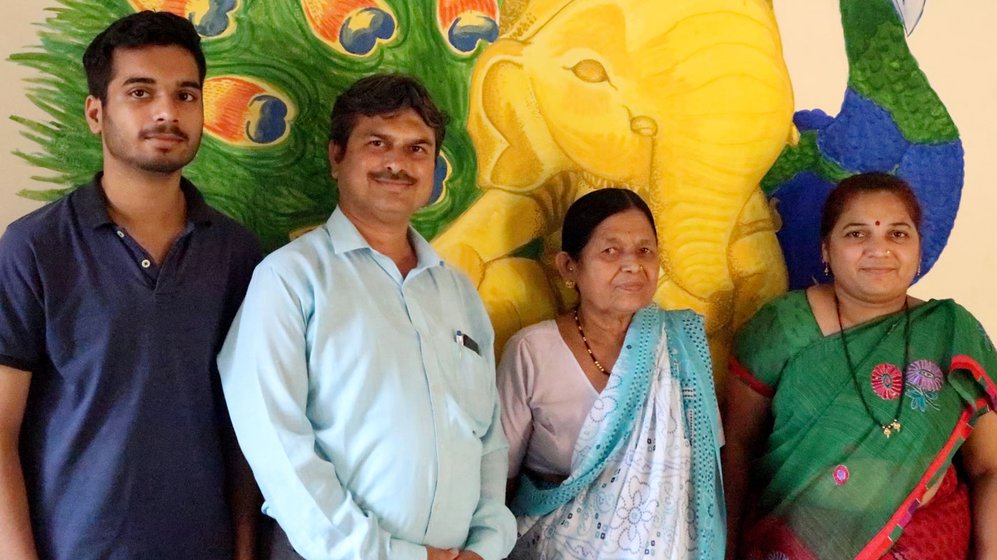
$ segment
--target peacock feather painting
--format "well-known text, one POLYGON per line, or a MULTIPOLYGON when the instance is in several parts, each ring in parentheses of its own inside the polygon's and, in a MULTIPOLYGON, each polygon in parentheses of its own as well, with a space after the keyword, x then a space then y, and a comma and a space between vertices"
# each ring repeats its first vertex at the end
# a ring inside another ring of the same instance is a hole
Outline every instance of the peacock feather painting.
POLYGON ((205 139, 194 163, 184 171, 213 205, 249 226, 269 250, 281 246, 297 233, 324 222, 337 200, 327 163, 328 115, 336 95, 356 79, 376 71, 402 71, 419 77, 451 119, 437 167, 436 183, 431 203, 414 218, 415 228, 430 238, 474 199, 474 152, 465 129, 470 72, 476 56, 497 37, 499 5, 493 0, 386 1, 380 0, 60 0, 40 32, 41 48, 15 54, 10 58, 41 73, 29 89, 29 97, 51 117, 47 123, 15 117, 38 147, 36 152, 19 154, 32 164, 50 173, 42 178, 57 187, 22 191, 21 196, 50 201, 87 180, 101 165, 100 141, 87 131, 81 108, 87 94, 80 57, 88 42, 116 18, 144 9, 169 11, 190 19, 201 35, 209 72, 204 85, 205 139))
POLYGON ((337 94, 356 79, 377 71, 402 71, 419 77, 451 119, 437 167, 435 192, 413 222, 449 262, 465 271, 479 289, 494 324, 499 347, 514 331, 573 305, 573 293, 563 288, 552 266, 564 209, 581 194, 606 186, 629 187, 648 199, 657 223, 661 273, 655 300, 666 308, 691 308, 704 315, 716 363, 724 364, 733 332, 764 303, 789 288, 805 287, 821 276, 816 216, 833 183, 866 170, 894 173, 909 181, 925 208, 921 274, 927 273, 946 244, 959 205, 964 169, 962 144, 954 122, 908 48, 907 39, 924 12, 924 0, 838 0, 850 75, 839 112, 796 111, 772 0, 150 0, 60 0, 40 32, 40 45, 10 58, 39 72, 28 91, 33 102, 50 116, 44 123, 15 117, 39 149, 19 155, 43 171, 52 188, 21 191, 22 197, 53 200, 100 169, 100 143, 86 127, 81 109, 86 92, 80 60, 85 44, 111 21, 137 9, 167 10, 191 19, 201 35, 209 66, 205 85, 205 139, 197 159, 186 171, 213 205, 248 225, 271 250, 327 219, 337 200, 327 161, 328 113, 337 94))

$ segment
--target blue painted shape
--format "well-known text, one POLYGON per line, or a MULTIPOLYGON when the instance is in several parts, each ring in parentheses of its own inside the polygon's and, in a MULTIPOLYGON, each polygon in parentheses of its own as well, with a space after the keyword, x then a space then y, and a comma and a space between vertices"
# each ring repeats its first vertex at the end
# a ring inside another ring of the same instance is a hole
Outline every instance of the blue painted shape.
MULTIPOLYGON (((911 186, 922 208, 921 241, 922 264, 920 278, 932 268, 946 245, 958 211, 964 177, 964 152, 961 140, 939 144, 914 144, 901 156, 894 172, 911 186)), ((775 188, 769 198, 777 200, 777 208, 782 220, 782 227, 777 235, 786 260, 791 289, 805 288, 815 281, 825 281, 820 255, 819 223, 823 205, 834 184, 813 172, 808 171, 800 173, 775 188)), ((859 172, 884 170, 869 168, 859 172)))
POLYGON ((474 51, 480 41, 491 44, 497 40, 499 29, 498 25, 495 21, 488 17, 475 14, 471 17, 460 16, 454 20, 448 31, 448 40, 457 50, 463 53, 470 53, 474 51))
POLYGON ((835 185, 831 182, 810 171, 806 171, 798 174, 776 188, 770 198, 777 200, 777 208, 782 220, 782 227, 776 234, 783 251, 789 275, 790 289, 800 289, 828 279, 824 276, 820 252, 819 224, 823 206, 829 193, 835 185))
POLYGON ((964 182, 964 151, 960 139, 950 142, 939 144, 914 144, 902 157, 896 174, 908 182, 917 196, 922 207, 923 215, 921 231, 922 243, 922 275, 928 272, 935 263, 946 244, 957 214, 964 182))
POLYGON ((437 156, 434 173, 434 183, 432 191, 427 204, 433 204, 437 202, 442 198, 444 191, 444 184, 450 174, 451 168, 449 162, 442 152, 437 156))
POLYGON ((910 146, 891 116, 887 111, 854 91, 849 87, 846 91, 844 103, 838 116, 818 133, 817 145, 823 155, 848 171, 857 172, 872 170, 892 171, 899 163, 900 159, 910 146))
POLYGON ((379 8, 369 7, 357 11, 346 18, 340 30, 340 43, 348 53, 356 55, 365 55, 370 53, 376 45, 378 39, 388 39, 394 34, 395 22, 392 16, 379 8), (369 20, 369 24, 365 26, 359 23, 369 20))
MULTIPOLYGON (((209 9, 201 19, 200 23, 195 23, 195 28, 200 35, 204 37, 215 37, 224 33, 228 28, 231 23, 230 18, 230 13, 236 8, 237 0, 212 0, 209 4, 209 9)), ((194 24, 195 13, 188 13, 188 19, 194 24)))
POLYGON ((811 130, 816 130, 824 128, 832 122, 833 118, 820 109, 815 109, 811 110, 801 110, 796 112, 793 117, 794 124, 801 133, 811 130))
POLYGON ((260 144, 268 144, 279 140, 285 133, 287 129, 287 122, 288 108, 284 101, 276 97, 268 95, 259 95, 253 99, 252 104, 259 106, 258 118, 255 122, 251 120, 246 124, 246 135, 254 142, 260 144))

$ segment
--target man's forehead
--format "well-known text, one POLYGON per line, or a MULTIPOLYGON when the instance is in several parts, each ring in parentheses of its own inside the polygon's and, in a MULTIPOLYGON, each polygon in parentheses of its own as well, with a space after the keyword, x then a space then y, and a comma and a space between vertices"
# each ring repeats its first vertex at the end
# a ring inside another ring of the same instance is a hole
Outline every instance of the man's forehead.
POLYGON ((198 66, 194 55, 179 45, 144 45, 133 47, 116 47, 111 54, 111 64, 109 81, 113 81, 118 78, 126 79, 137 76, 152 78, 148 73, 156 67, 174 69, 172 70, 182 69, 183 62, 178 61, 175 55, 167 62, 167 51, 171 51, 190 64, 188 69, 192 71, 191 76, 176 81, 192 81, 200 83, 198 66))
POLYGON ((375 134, 417 136, 431 142, 435 141, 435 133, 431 128, 414 109, 405 108, 399 110, 371 115, 359 114, 355 123, 351 135, 358 134, 375 134))

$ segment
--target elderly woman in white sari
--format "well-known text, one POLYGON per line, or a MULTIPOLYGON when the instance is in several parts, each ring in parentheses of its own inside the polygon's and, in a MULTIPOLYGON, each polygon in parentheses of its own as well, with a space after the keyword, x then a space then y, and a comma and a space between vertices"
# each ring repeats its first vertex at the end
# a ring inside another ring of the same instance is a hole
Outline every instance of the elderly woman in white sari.
POLYGON ((720 479, 719 448, 722 441, 708 349, 701 317, 690 311, 664 311, 652 303, 658 276, 656 232, 650 210, 640 197, 626 189, 599 189, 578 199, 567 211, 562 231, 562 249, 555 261, 567 287, 577 289, 579 306, 555 318, 523 329, 508 342, 497 372, 504 432, 510 444, 509 503, 518 520, 519 539, 510 559, 658 559, 723 558, 726 520, 720 479))

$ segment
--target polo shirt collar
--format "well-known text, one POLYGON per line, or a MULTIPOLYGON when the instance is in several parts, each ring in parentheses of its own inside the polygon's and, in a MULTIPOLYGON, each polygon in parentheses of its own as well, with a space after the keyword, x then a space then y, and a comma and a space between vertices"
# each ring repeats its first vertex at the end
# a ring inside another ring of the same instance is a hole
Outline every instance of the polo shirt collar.
MULTIPOLYGON (((103 173, 99 172, 94 177, 91 182, 78 189, 78 212, 83 223, 94 229, 106 225, 113 224, 107 209, 107 200, 101 182, 103 173)), ((203 225, 212 223, 212 214, 210 208, 197 188, 185 178, 181 178, 180 187, 185 197, 187 209, 187 223, 195 225, 203 225)))
MULTIPOLYGON (((352 222, 337 207, 325 224, 332 240, 333 252, 338 255, 357 250, 365 249, 379 254, 367 241, 352 222)), ((430 267, 444 265, 445 263, 427 241, 413 228, 409 225, 408 236, 417 256, 417 264, 413 272, 430 267)))

